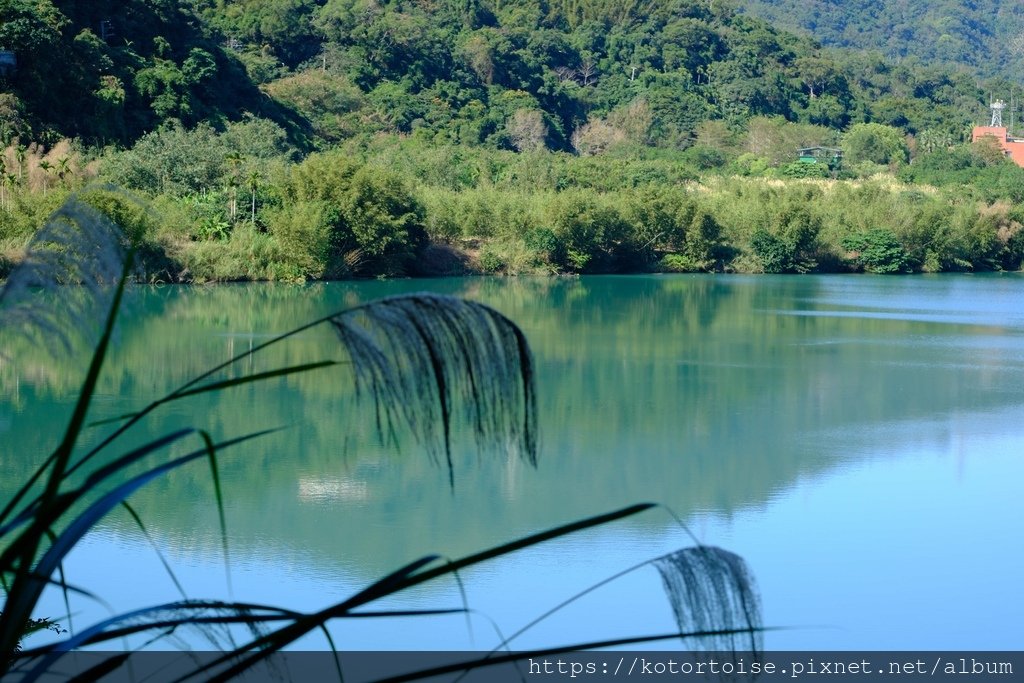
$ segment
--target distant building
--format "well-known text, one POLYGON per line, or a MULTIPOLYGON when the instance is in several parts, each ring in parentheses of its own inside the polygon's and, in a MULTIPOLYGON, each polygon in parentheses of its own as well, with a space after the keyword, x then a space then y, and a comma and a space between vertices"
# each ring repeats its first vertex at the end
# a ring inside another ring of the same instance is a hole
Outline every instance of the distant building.
POLYGON ((841 149, 816 146, 815 147, 797 148, 798 161, 805 163, 838 163, 841 159, 842 153, 841 149))
POLYGON ((842 150, 837 148, 832 148, 816 146, 815 147, 797 148, 798 162, 805 164, 820 164, 826 166, 830 172, 835 173, 840 170, 842 163, 842 150))
POLYGON ((1002 125, 1002 110, 1006 105, 1001 101, 997 101, 991 104, 992 114, 990 126, 975 126, 972 133, 972 142, 976 142, 986 136, 994 138, 1006 156, 1019 166, 1024 167, 1024 138, 1018 138, 1010 136, 1007 128, 1002 125))

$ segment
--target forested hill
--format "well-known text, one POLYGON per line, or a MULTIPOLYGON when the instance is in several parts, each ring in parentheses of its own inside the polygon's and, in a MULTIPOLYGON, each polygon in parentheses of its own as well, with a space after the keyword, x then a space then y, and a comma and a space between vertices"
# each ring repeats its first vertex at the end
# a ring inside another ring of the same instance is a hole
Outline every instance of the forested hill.
POLYGON ((825 45, 876 51, 891 59, 911 59, 926 64, 968 69, 985 77, 1004 78, 1020 86, 1024 74, 1024 5, 1015 0, 977 0, 969 3, 956 0, 745 0, 742 11, 765 19, 777 26, 810 35, 825 45))
POLYGON ((242 117, 245 112, 276 119, 287 127, 289 115, 259 91, 238 61, 223 52, 220 36, 197 18, 191 10, 175 0, 0 0, 0 49, 15 53, 17 71, 0 79, 0 140, 18 136, 23 141, 48 141, 61 136, 79 137, 90 143, 127 143, 172 118, 188 126, 204 120, 215 122, 242 117))
POLYGON ((876 121, 916 133, 928 130, 959 140, 971 122, 985 117, 986 92, 970 75, 890 64, 876 57, 827 53, 813 39, 784 32, 736 10, 726 0, 205 0, 0 0, 0 48, 16 53, 18 70, 0 80, 0 140, 49 141, 73 135, 89 143, 131 145, 140 135, 168 122, 221 124, 251 115, 277 120, 300 146, 325 146, 353 136, 383 132, 415 134, 434 141, 488 145, 519 150, 541 147, 597 151, 624 139, 638 144, 677 148, 691 145, 701 121, 720 120, 735 128, 755 116, 773 116, 840 129, 859 121, 876 121))

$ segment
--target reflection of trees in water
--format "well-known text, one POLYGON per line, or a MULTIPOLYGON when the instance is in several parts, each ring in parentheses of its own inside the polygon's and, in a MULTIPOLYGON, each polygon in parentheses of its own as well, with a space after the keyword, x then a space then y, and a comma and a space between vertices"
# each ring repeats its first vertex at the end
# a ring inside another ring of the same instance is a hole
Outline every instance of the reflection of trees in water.
MULTIPOLYGON (((874 424, 938 419, 964 407, 983 408, 1016 396, 992 390, 1020 381, 1020 373, 990 372, 1008 361, 989 349, 982 370, 966 364, 956 334, 978 332, 963 326, 903 320, 792 314, 842 306, 829 298, 832 280, 816 278, 657 277, 462 279, 328 284, 150 288, 134 292, 129 315, 100 386, 99 417, 127 412, 250 343, 346 305, 397 292, 427 288, 483 300, 515 320, 527 334, 538 361, 542 451, 539 471, 477 456, 468 440, 459 443, 455 494, 448 492, 445 472, 422 459, 380 445, 374 431, 372 414, 362 413, 338 387, 343 380, 312 373, 204 397, 155 415, 155 434, 197 422, 218 435, 235 435, 256 426, 293 425, 290 429, 224 457, 222 465, 236 550, 268 542, 320 561, 348 564, 353 557, 376 556, 362 571, 385 570, 421 552, 440 550, 455 555, 523 532, 641 500, 664 501, 684 517, 696 510, 732 511, 767 501, 772 493, 858 449, 855 441, 875 439, 874 424), (820 441, 822 434, 842 434, 844 441, 820 441)), ((140 493, 136 505, 159 534, 214 548, 218 544, 212 490, 203 471, 182 470, 140 493)), ((49 409, 62 404, 77 386, 76 365, 47 360, 27 350, 16 368, 4 365, 1 418, 10 413, 4 437, 52 433, 51 418, 28 406, 39 400, 49 409), (12 381, 20 384, 21 405, 10 401, 12 381)), ((271 350, 256 370, 335 357, 336 344, 313 332, 271 350)), ((3 481, 15 481, 30 469, 27 461, 3 458, 3 481)), ((650 514, 634 524, 662 524, 650 514)))

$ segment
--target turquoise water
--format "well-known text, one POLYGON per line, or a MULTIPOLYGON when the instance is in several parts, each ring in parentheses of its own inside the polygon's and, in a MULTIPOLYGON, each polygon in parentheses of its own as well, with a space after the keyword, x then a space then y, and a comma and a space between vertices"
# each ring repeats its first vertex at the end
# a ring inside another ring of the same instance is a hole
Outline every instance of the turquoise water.
MULTIPOLYGON (((672 517, 674 513, 699 540, 743 555, 759 581, 768 632, 765 645, 774 649, 1018 649, 1021 642, 1024 504, 1024 277, 1011 275, 895 278, 863 276, 790 277, 650 276, 531 280, 471 279, 353 283, 140 288, 132 293, 91 417, 99 419, 131 411, 244 348, 334 309, 386 294, 427 289, 485 301, 518 322, 533 346, 538 368, 542 448, 537 469, 498 453, 476 453, 470 440, 458 441, 454 490, 445 472, 405 440, 399 453, 381 444, 370 426, 372 415, 351 404, 345 368, 242 388, 161 408, 139 440, 191 424, 224 438, 267 426, 287 426, 281 433, 222 455, 232 561, 225 570, 208 470, 201 464, 150 485, 133 501, 191 597, 226 597, 312 609, 343 597, 403 563, 429 552, 456 557, 527 533, 644 500, 669 507, 497 561, 462 576, 473 615, 336 624, 335 638, 341 648, 486 648, 570 595, 633 564, 694 543, 672 517)), ((5 492, 53 447, 80 378, 80 363, 8 342, 11 359, 0 364, 0 486, 5 492)), ((601 589, 528 632, 513 644, 527 648, 673 630, 672 615, 656 572, 649 567, 601 589)), ((118 611, 180 597, 152 549, 126 516, 113 516, 77 549, 66 567, 71 581, 94 591, 118 611)), ((235 372, 343 356, 328 330, 311 331, 235 372)), ((463 603, 457 585, 441 581, 389 607, 458 607, 463 603)), ((74 626, 107 616, 106 606, 75 597, 74 626)), ((65 612, 56 594, 43 607, 48 615, 65 612)), ((301 642, 307 648, 327 647, 319 635, 301 642)))

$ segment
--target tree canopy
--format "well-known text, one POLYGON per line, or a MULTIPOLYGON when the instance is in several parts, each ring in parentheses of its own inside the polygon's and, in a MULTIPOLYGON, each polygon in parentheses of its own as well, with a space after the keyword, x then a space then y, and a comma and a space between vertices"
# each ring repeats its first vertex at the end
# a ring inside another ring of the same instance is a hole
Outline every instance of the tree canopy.
POLYGON ((217 128, 250 115, 272 119, 287 130, 293 142, 310 149, 356 135, 384 132, 418 135, 434 141, 484 144, 509 149, 531 148, 573 149, 573 134, 590 124, 626 139, 673 149, 692 145, 699 123, 719 119, 736 128, 756 116, 781 116, 788 120, 842 129, 854 123, 876 122, 911 133, 938 128, 961 135, 971 121, 985 114, 986 92, 969 75, 894 64, 875 57, 826 51, 814 39, 785 32, 735 10, 726 2, 705 3, 694 0, 444 0, 428 3, 405 0, 226 0, 155 1, 0 0, 0 47, 18 55, 18 70, 0 81, 7 104, 0 112, 8 139, 17 131, 40 141, 76 136, 91 143, 128 145, 161 125, 209 123, 217 128))

